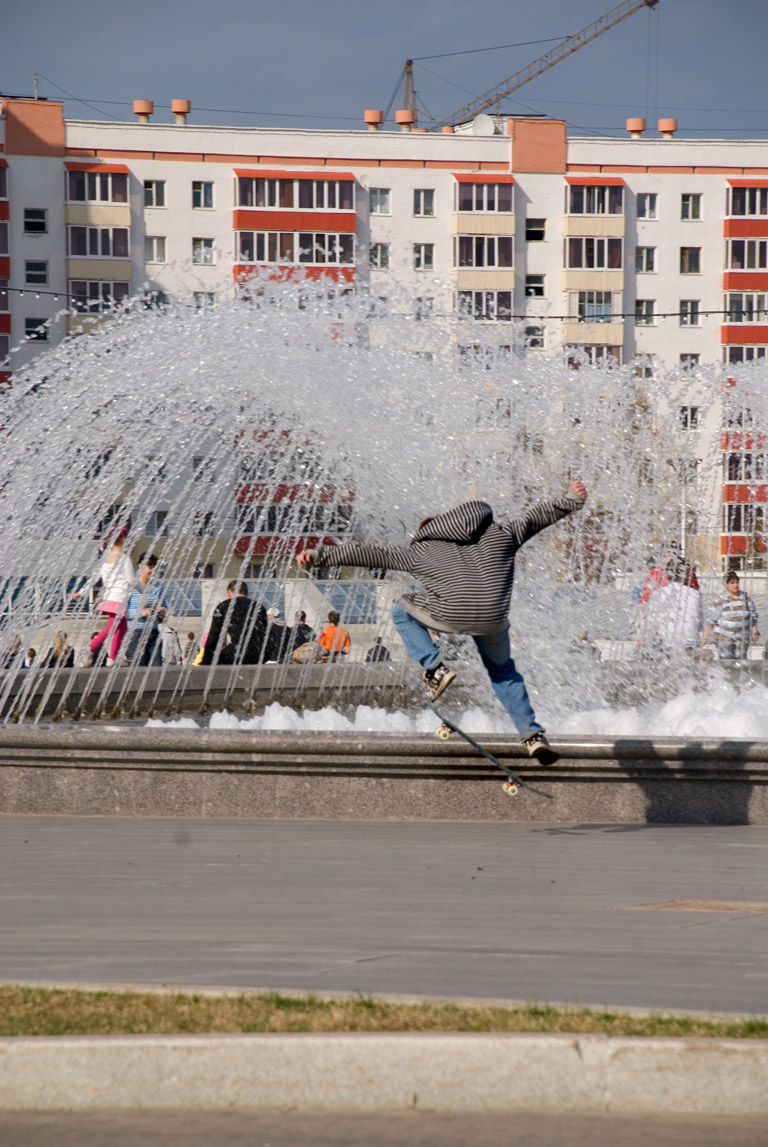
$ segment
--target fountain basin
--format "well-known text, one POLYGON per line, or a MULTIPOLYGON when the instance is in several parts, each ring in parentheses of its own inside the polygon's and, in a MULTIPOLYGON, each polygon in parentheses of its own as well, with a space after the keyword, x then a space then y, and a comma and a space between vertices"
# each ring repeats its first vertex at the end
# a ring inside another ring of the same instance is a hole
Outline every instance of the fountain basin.
POLYGON ((480 737, 481 743, 511 769, 552 796, 550 800, 525 790, 513 799, 504 795, 501 774, 460 741, 442 742, 427 734, 352 734, 187 730, 171 728, 126 728, 107 725, 59 724, 52 728, 16 726, 0 727, 0 813, 120 816, 273 818, 475 820, 613 823, 768 824, 768 741, 667 738, 553 737, 562 759, 548 769, 532 763, 514 737, 494 735, 480 737))

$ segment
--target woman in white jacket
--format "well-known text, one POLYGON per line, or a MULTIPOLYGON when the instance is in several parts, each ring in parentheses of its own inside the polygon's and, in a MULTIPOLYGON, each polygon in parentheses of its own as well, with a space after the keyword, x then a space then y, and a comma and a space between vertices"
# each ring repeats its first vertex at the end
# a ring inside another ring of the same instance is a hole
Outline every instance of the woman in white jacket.
POLYGON ((87 592, 97 580, 101 579, 103 586, 99 609, 108 619, 106 626, 90 641, 89 648, 93 657, 111 633, 112 636, 109 657, 114 663, 128 627, 126 617, 127 602, 131 592, 138 582, 131 558, 123 552, 126 535, 122 529, 115 537, 108 549, 98 569, 72 598, 77 599, 87 592))

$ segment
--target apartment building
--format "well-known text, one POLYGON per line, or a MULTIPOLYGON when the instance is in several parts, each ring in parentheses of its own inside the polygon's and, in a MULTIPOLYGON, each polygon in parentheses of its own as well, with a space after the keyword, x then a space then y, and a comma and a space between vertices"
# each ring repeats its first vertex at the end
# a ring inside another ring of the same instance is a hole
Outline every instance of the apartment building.
MULTIPOLYGON (((419 313, 444 315, 460 348, 473 350, 473 330, 521 353, 636 361, 640 371, 711 364, 735 364, 766 359, 768 349, 768 141, 705 141, 678 138, 676 120, 662 119, 652 135, 642 119, 627 120, 627 138, 569 138, 562 120, 481 116, 475 123, 437 133, 413 129, 410 112, 397 112, 400 131, 381 131, 381 112, 367 110, 360 130, 291 130, 194 126, 188 100, 173 101, 176 124, 152 123, 152 101, 135 101, 136 123, 64 120, 62 103, 4 97, 0 125, 0 353, 4 381, 41 349, 98 320, 120 301, 145 289, 202 306, 235 289, 259 268, 283 277, 298 273, 368 295, 375 306, 397 295, 419 313)), ((756 536, 754 514, 725 509, 718 559, 737 566, 765 546, 756 536)), ((765 501, 767 487, 729 479, 734 438, 720 438, 720 424, 708 427, 709 449, 723 449, 723 496, 765 501)), ((680 413, 682 433, 698 433, 696 396, 680 413)))

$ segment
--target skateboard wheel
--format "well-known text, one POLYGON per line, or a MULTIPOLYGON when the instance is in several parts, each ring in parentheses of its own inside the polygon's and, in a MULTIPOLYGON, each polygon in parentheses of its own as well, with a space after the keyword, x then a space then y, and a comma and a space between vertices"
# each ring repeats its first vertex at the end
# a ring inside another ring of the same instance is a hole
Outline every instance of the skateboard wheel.
POLYGON ((519 791, 519 786, 516 782, 508 781, 503 784, 503 788, 506 794, 510 796, 516 796, 519 791))
POLYGON ((450 739, 451 731, 447 726, 443 725, 436 730, 435 735, 438 739, 446 741, 450 739))

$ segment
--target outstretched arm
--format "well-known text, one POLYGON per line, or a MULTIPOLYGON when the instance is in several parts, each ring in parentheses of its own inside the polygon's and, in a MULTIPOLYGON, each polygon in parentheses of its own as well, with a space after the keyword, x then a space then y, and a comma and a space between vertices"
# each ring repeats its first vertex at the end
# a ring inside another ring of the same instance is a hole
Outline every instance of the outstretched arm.
POLYGON ((555 523, 573 512, 582 509, 588 494, 585 485, 579 480, 574 480, 571 486, 572 492, 559 499, 547 499, 534 504, 522 518, 511 521, 504 528, 515 535, 520 546, 541 530, 555 523))
POLYGON ((380 547, 365 543, 345 542, 335 546, 319 546, 315 549, 307 550, 297 556, 298 564, 303 569, 337 566, 357 566, 365 568, 379 568, 403 570, 407 571, 413 568, 416 556, 412 547, 380 547))

